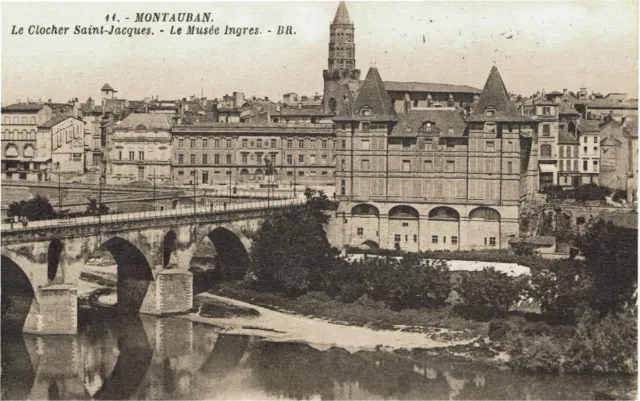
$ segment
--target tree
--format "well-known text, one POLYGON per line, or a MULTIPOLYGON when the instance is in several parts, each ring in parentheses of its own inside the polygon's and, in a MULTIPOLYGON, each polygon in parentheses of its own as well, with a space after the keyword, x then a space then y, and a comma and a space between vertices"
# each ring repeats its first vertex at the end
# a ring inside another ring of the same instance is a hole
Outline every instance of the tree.
POLYGON ((103 215, 108 214, 110 208, 102 202, 98 207, 98 201, 94 198, 88 198, 87 197, 88 201, 87 207, 85 213, 87 215, 103 215))
POLYGON ((57 215, 48 199, 37 194, 34 198, 27 201, 23 200, 17 202, 13 202, 9 204, 7 213, 8 217, 12 217, 16 216, 21 217, 25 217, 30 221, 42 220, 56 218, 57 215))
POLYGON ((578 238, 578 247, 585 257, 585 272, 591 279, 592 283, 589 297, 591 306, 603 315, 621 310, 625 304, 634 303, 634 294, 637 288, 637 229, 627 229, 601 219, 595 223, 591 222, 586 234, 578 238))
POLYGON ((509 309, 520 297, 521 287, 514 278, 510 277, 506 274, 498 271, 491 267, 486 267, 480 272, 467 272, 463 273, 462 278, 456 289, 462 300, 463 305, 469 308, 476 310, 484 309, 494 315, 502 315, 507 313, 509 309))
POLYGON ((258 280, 259 284, 272 291, 283 292, 292 296, 300 295, 310 290, 321 290, 326 288, 331 278, 331 273, 340 262, 337 249, 331 247, 324 230, 323 221, 316 212, 309 207, 303 208, 292 208, 270 216, 266 219, 256 233, 252 248, 252 263, 251 268, 258 280))

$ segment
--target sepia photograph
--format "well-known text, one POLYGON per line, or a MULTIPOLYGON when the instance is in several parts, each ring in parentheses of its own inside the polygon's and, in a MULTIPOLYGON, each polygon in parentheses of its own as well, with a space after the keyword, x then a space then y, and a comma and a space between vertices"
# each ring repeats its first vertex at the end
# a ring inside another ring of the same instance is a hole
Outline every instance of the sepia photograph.
POLYGON ((39 2, 2 0, 0 18, 0 162, 1 400, 638 400, 638 0, 333 1, 39 2))

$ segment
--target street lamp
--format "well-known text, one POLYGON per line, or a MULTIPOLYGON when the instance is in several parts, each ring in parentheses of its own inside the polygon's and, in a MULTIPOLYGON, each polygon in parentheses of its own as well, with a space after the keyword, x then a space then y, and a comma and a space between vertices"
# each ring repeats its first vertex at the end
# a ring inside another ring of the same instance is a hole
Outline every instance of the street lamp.
POLYGON ((194 175, 193 182, 193 195, 194 213, 194 217, 197 213, 197 204, 196 197, 197 179, 198 175, 197 174, 197 169, 194 169, 193 172, 193 177, 194 175))

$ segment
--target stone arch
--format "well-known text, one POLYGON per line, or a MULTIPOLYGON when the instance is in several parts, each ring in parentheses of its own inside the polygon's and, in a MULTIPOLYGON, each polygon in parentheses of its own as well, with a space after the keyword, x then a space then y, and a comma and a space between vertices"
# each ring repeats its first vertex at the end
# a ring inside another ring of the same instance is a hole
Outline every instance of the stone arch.
POLYGON ((430 220, 446 220, 459 221, 460 215, 456 210, 450 207, 444 206, 440 206, 430 210, 428 216, 430 220))
POLYGON ((363 203, 364 204, 359 204, 354 206, 351 210, 351 214, 353 215, 364 216, 372 216, 379 217, 380 213, 378 208, 372 205, 363 203))
POLYGON ((2 255, 1 260, 2 271, 1 280, 1 308, 2 330, 22 332, 26 323, 28 315, 32 308, 37 309, 38 305, 33 284, 22 268, 9 257, 2 255))
POLYGON ((399 205, 394 207, 389 210, 389 218, 402 219, 415 219, 415 220, 419 219, 419 214, 418 210, 410 206, 406 205, 399 205))
POLYGON ((34 155, 34 147, 30 144, 26 144, 23 149, 23 153, 24 157, 33 157, 34 155))
POLYGON ((18 150, 15 144, 11 143, 5 147, 4 157, 17 157, 18 155, 18 150))
POLYGON ((499 212, 493 208, 482 206, 483 207, 478 207, 472 210, 469 214, 469 219, 475 220, 494 221, 501 221, 501 216, 499 212))
POLYGON ((64 246, 60 240, 55 237, 50 243, 48 248, 47 257, 47 275, 49 282, 54 281, 57 275, 59 265, 64 246))
POLYGON ((111 253, 117 265, 117 290, 118 308, 126 311, 135 312, 139 312, 143 305, 148 291, 154 280, 152 270, 148 261, 144 254, 134 245, 128 241, 116 236, 105 242, 102 247, 111 253))
POLYGON ((237 234, 225 227, 218 227, 207 234, 217 253, 219 262, 224 274, 229 276, 242 278, 249 263, 249 255, 247 249, 237 234))
POLYGON ((171 261, 171 256, 174 255, 177 245, 177 237, 176 233, 172 230, 171 230, 164 236, 162 248, 163 262, 163 267, 167 268, 171 261))
POLYGON ((376 242, 371 240, 367 240, 362 243, 362 247, 365 247, 372 250, 377 249, 379 249, 379 244, 376 242))

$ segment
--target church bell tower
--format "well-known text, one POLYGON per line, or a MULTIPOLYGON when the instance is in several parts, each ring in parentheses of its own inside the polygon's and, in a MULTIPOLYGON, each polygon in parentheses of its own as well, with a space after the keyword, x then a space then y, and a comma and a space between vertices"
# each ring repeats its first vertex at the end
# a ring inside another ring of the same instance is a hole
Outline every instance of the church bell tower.
POLYGON ((352 88, 356 90, 359 85, 360 70, 356 70, 354 34, 354 24, 351 22, 345 2, 341 1, 338 7, 333 21, 330 26, 330 35, 328 55, 328 69, 323 71, 324 87, 323 108, 325 113, 332 113, 339 114, 344 104, 346 92, 352 88))

